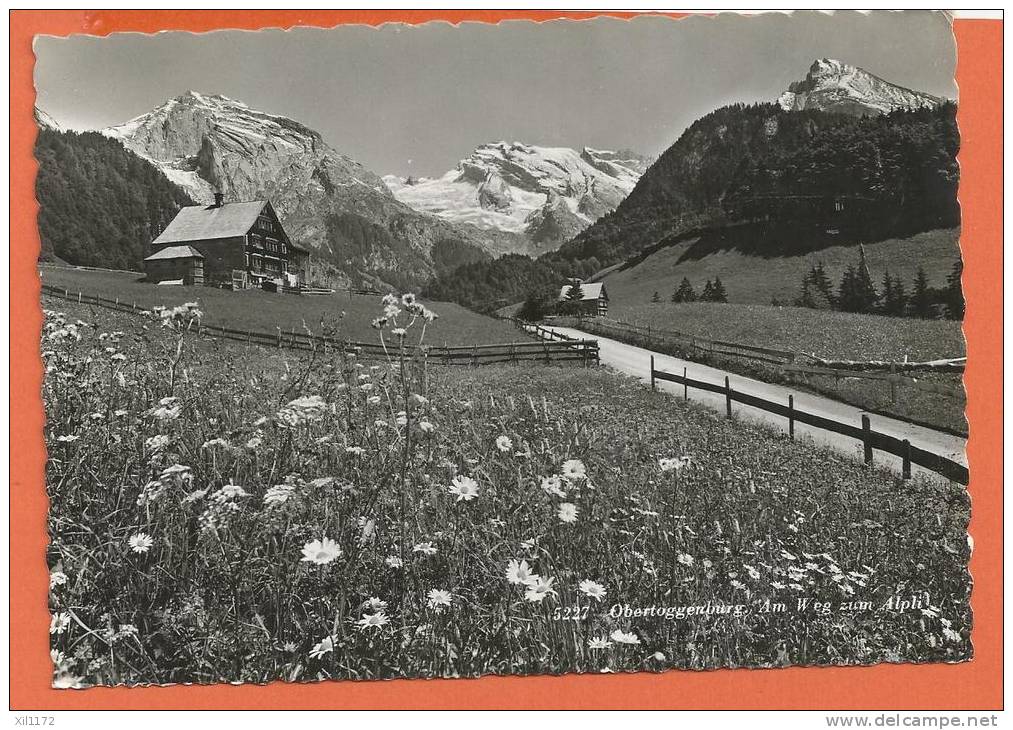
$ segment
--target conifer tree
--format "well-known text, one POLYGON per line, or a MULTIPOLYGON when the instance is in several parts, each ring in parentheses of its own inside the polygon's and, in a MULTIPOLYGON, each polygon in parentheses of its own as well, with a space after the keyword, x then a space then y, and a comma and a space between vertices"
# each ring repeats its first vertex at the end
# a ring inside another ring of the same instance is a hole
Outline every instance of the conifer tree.
POLYGON ((962 261, 958 260, 947 277, 947 286, 945 292, 947 316, 949 319, 960 320, 964 319, 965 307, 965 301, 962 292, 961 278, 962 272, 962 261))
POLYGON ((728 301, 725 289, 719 277, 715 277, 714 285, 712 290, 711 301, 721 303, 727 303, 728 301))
POLYGON ((912 294, 909 301, 909 309, 911 316, 926 319, 932 317, 931 299, 926 275, 923 268, 919 266, 914 283, 912 294))
POLYGON ((688 278, 684 277, 681 282, 678 288, 673 294, 672 301, 678 303, 684 302, 687 303, 697 301, 697 295, 688 278))

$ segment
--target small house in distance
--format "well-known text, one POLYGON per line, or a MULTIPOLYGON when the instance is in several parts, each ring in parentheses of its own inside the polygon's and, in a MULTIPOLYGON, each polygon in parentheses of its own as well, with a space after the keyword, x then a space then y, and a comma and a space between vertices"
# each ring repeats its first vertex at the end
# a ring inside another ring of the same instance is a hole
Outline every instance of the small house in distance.
POLYGON ((561 288, 558 299, 558 303, 561 310, 567 310, 581 316, 607 316, 609 299, 604 282, 589 283, 574 279, 561 288), (574 297, 579 292, 579 298, 574 297))
POLYGON ((215 193, 215 204, 184 207, 152 243, 152 252, 143 262, 146 279, 152 282, 180 280, 187 284, 241 287, 260 284, 266 281, 279 281, 289 286, 296 285, 301 276, 309 252, 290 241, 269 201, 250 201, 226 203, 221 193, 215 193))

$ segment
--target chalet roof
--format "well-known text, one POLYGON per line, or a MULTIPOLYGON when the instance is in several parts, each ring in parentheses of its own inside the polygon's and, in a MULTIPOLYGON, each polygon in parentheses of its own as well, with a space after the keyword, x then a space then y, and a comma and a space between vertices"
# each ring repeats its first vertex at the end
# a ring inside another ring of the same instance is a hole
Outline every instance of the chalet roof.
POLYGON ((152 254, 144 259, 144 261, 161 260, 196 257, 199 258, 205 258, 199 251, 190 245, 181 245, 179 246, 168 246, 152 254))
POLYGON ((183 207, 162 233, 151 244, 160 245, 180 242, 226 238, 246 235, 256 221, 258 216, 267 205, 267 201, 233 202, 224 203, 220 206, 202 205, 183 207))
MULTIPOLYGON (((605 293, 603 282, 589 283, 591 282, 581 282, 580 287, 583 294, 582 301, 597 300, 603 298, 608 299, 607 293, 605 293)), ((559 301, 563 301, 568 299, 567 295, 574 284, 567 284, 560 288, 559 301)))

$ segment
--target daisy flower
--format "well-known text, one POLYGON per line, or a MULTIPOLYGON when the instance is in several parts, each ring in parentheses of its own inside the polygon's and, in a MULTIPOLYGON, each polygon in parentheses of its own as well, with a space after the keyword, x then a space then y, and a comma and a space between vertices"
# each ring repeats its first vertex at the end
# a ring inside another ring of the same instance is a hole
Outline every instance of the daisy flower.
POLYGON ((436 428, 433 423, 425 419, 423 419, 418 423, 418 427, 423 433, 430 434, 434 432, 436 428))
POLYGON ((633 645, 639 645, 640 641, 636 634, 629 632, 625 632, 619 629, 616 629, 610 634, 610 638, 617 643, 633 645))
POLYGON ((565 498, 567 493, 562 488, 562 481, 560 477, 556 475, 554 475, 547 477, 542 477, 540 485, 542 490, 550 495, 565 498))
POLYGON ((539 603, 549 595, 557 595, 556 591, 552 588, 555 578, 544 578, 540 576, 532 576, 532 581, 528 583, 528 587, 524 596, 525 600, 539 603))
POLYGON ((677 557, 677 561, 681 564, 690 567, 694 565, 694 559, 691 555, 683 553, 679 553, 677 557))
POLYGON ((448 487, 448 491, 452 494, 457 495, 457 502, 462 501, 470 501, 478 496, 478 485, 476 481, 468 476, 458 475, 452 481, 452 485, 448 487))
POLYGON ((574 523, 577 519, 578 509, 576 505, 566 502, 568 503, 561 503, 558 508, 557 516, 562 523, 574 523))
POLYGON ((586 478, 586 468, 582 461, 574 459, 564 461, 561 471, 564 478, 570 481, 579 481, 586 478))
POLYGON ((679 471, 690 463, 690 457, 686 456, 681 457, 662 458, 658 461, 661 471, 665 472, 674 470, 679 471))
POLYGON ((413 546, 413 552, 418 552, 427 556, 431 556, 437 554, 437 548, 433 546, 432 542, 426 541, 417 544, 413 546))
POLYGON ((403 567, 403 562, 399 557, 391 555, 386 557, 384 563, 389 567, 393 569, 397 569, 403 567))
POLYGON ((526 585, 538 579, 537 575, 531 572, 530 567, 526 560, 516 561, 518 560, 510 560, 506 572, 506 577, 509 583, 517 585, 526 585))
POLYGON ((364 611, 381 612, 385 611, 388 605, 387 602, 377 597, 371 597, 363 603, 361 607, 364 611))
POLYGON ((147 552, 153 545, 153 538, 145 533, 137 533, 129 538, 128 541, 129 546, 134 553, 142 554, 147 552))
POLYGON ((71 615, 67 612, 59 612, 51 616, 50 634, 60 634, 64 633, 71 623, 71 615))
POLYGON ((52 681, 52 687, 56 689, 80 689, 84 688, 83 679, 84 678, 67 673, 61 673, 52 681))
POLYGON ((365 450, 361 447, 355 446, 350 446, 345 448, 345 452, 355 456, 360 456, 364 454, 365 450))
POLYGON ((430 609, 440 610, 451 605, 452 596, 450 592, 442 589, 431 589, 427 595, 428 599, 427 604, 430 609))
POLYGON ((513 447, 513 442, 509 437, 505 435, 500 435, 496 440, 496 447, 502 452, 506 452, 510 451, 513 447))
POLYGON ((579 589, 586 595, 599 601, 604 598, 607 592, 603 585, 594 581, 586 579, 579 582, 579 589))
POLYGON ((588 642, 588 647, 593 650, 601 650, 609 648, 613 644, 609 640, 603 637, 593 637, 588 642))
POLYGON ((339 545, 333 540, 324 536, 321 540, 314 540, 306 543, 302 549, 303 556, 300 560, 311 562, 317 565, 323 565, 331 562, 342 555, 342 551, 339 545))
POLYGON ((364 631, 373 628, 380 629, 389 622, 389 618, 381 611, 370 614, 366 613, 356 622, 360 629, 364 631))
POLYGON ((327 636, 321 641, 315 645, 309 653, 310 658, 320 659, 325 655, 333 651, 334 643, 331 636, 327 636))
POLYGON ((50 590, 66 584, 68 580, 68 576, 62 571, 53 571, 50 576, 50 590))

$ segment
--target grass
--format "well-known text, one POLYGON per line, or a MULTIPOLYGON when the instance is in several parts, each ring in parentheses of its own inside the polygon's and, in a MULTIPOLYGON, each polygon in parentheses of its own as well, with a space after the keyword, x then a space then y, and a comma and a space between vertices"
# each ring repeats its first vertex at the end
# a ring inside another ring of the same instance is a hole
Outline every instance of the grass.
MULTIPOLYGON (((610 273, 604 279, 611 298, 610 309, 615 317, 627 320, 635 308, 649 303, 655 291, 667 302, 684 277, 688 278, 699 296, 707 279, 720 278, 725 286, 730 303, 769 304, 773 298, 791 303, 799 294, 803 277, 816 262, 823 262, 829 279, 836 288, 846 268, 857 263, 858 246, 834 246, 802 255, 766 257, 746 254, 735 248, 720 250, 701 257, 680 261, 696 241, 690 240, 662 249, 631 268, 610 273)), ((909 294, 919 265, 924 268, 930 286, 943 288, 954 264, 959 258, 959 229, 941 229, 918 234, 910 237, 865 244, 867 260, 873 280, 878 288, 887 269, 895 276, 899 276, 909 294)))
MULTIPOLYGON (((258 289, 231 291, 209 287, 165 287, 142 282, 140 273, 108 272, 51 267, 39 267, 42 284, 64 288, 73 293, 79 292, 121 301, 147 308, 158 305, 172 307, 195 300, 206 313, 205 323, 239 329, 250 329, 274 333, 277 327, 302 331, 305 323, 315 334, 322 331, 321 321, 327 327, 334 327, 339 336, 354 341, 375 341, 376 332, 369 325, 377 313, 379 297, 342 293, 326 296, 301 296, 269 293, 258 289)), ((473 312, 455 303, 431 303, 441 316, 427 328, 427 341, 434 345, 494 344, 531 339, 509 323, 473 312)))
POLYGON ((960 321, 899 318, 792 307, 777 307, 765 305, 698 303, 678 304, 663 302, 642 304, 610 310, 610 317, 640 325, 673 330, 695 336, 809 354, 828 359, 858 360, 917 361, 966 356, 965 342, 960 321))
MULTIPOLYGON (((905 319, 799 308, 756 305, 700 303, 683 304, 657 303, 628 308, 626 321, 637 325, 677 331, 688 335, 809 354, 826 359, 858 360, 919 361, 962 356, 966 353, 960 321, 905 319)), ((968 434, 964 412, 966 405, 960 374, 912 373, 919 381, 938 384, 959 392, 957 397, 923 390, 910 385, 900 385, 893 394, 888 382, 864 379, 838 379, 832 376, 810 375, 788 372, 775 365, 752 360, 710 354, 690 348, 675 339, 662 346, 657 339, 648 340, 632 331, 620 337, 613 328, 596 330, 593 319, 580 324, 586 331, 725 369, 768 382, 790 384, 801 389, 828 396, 862 408, 958 434, 968 434)))
POLYGON ((43 343, 50 543, 52 642, 56 685, 414 677, 965 660, 971 656, 966 491, 956 486, 917 478, 907 482, 843 456, 687 405, 603 370, 538 367, 429 368, 401 359, 373 365, 203 339, 123 314, 48 298, 43 343), (522 560, 543 580, 518 583, 522 560), (727 612, 686 615, 687 607, 728 607, 727 612), (688 457, 677 469, 661 467, 669 457, 688 457), (893 602, 916 596, 923 611, 893 602))

